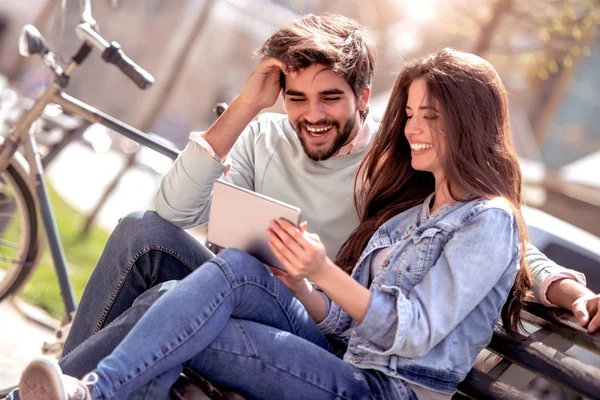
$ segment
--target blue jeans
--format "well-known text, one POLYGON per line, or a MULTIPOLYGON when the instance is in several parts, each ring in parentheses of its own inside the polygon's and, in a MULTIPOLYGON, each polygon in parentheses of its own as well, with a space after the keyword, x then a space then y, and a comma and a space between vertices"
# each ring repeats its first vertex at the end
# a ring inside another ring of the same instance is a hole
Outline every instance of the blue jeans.
MULTIPOLYGON (((157 298, 163 282, 182 279, 215 255, 190 235, 159 217, 154 211, 133 212, 122 219, 109 238, 101 257, 85 289, 63 351, 63 355, 67 355, 93 335, 97 333, 132 307, 133 303, 145 292, 151 291, 145 305, 140 305, 138 310, 129 314, 125 320, 120 322, 120 326, 132 326, 139 318, 153 299, 157 298)), ((67 372, 75 376, 82 375, 89 371, 72 364, 67 372)), ((109 351, 117 345, 124 335, 111 339, 109 335, 104 335, 104 344, 113 343, 109 351)), ((94 357, 98 362, 102 357, 94 357)))
POLYGON ((99 381, 91 388, 94 398, 168 398, 170 388, 186 365, 213 383, 231 388, 251 399, 416 399, 414 393, 401 381, 393 379, 375 370, 363 370, 347 363, 331 352, 331 346, 301 304, 291 293, 270 271, 254 258, 241 251, 230 249, 203 265, 159 298, 143 316, 112 354, 101 361, 95 371, 99 381))

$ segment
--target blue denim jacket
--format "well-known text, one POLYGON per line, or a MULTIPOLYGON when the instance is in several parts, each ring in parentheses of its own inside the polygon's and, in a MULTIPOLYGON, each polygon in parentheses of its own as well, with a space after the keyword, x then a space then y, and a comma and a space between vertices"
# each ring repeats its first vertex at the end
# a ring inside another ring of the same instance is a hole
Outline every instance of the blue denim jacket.
POLYGON ((471 368, 478 353, 488 344, 519 267, 520 249, 518 224, 512 209, 504 199, 485 200, 481 199, 447 205, 429 215, 431 195, 421 206, 414 207, 398 215, 382 225, 372 237, 352 273, 352 277, 371 291, 371 297, 364 320, 359 325, 336 304, 329 301, 327 317, 318 325, 324 334, 350 337, 344 360, 360 368, 379 370, 391 377, 397 378, 445 393, 453 393, 471 368), (375 251, 389 246, 393 246, 378 273, 371 282, 371 261, 375 251))

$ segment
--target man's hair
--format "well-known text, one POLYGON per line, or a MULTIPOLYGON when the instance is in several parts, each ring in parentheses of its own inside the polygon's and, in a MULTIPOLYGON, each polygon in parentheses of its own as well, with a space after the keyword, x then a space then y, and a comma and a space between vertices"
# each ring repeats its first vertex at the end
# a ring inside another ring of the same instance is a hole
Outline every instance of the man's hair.
MULTIPOLYGON (((371 84, 375 66, 375 54, 374 47, 368 38, 365 29, 355 21, 346 17, 338 15, 324 15, 318 16, 309 14, 287 27, 281 28, 272 34, 256 52, 258 56, 275 58, 294 70, 306 68, 316 64, 324 65, 344 79, 350 86, 356 96, 371 84)), ((282 88, 285 83, 282 78, 282 88)))

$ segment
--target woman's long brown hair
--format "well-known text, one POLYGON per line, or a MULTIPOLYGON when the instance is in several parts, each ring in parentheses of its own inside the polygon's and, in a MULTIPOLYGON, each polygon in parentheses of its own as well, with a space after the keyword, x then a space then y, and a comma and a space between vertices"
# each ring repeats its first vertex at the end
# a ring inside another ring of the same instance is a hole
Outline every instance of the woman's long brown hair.
MULTIPOLYGON (((356 193, 355 200, 361 223, 342 247, 335 260, 347 272, 351 271, 368 242, 379 226, 397 214, 423 202, 436 188, 432 173, 414 170, 411 165, 410 146, 403 132, 407 121, 406 107, 410 85, 417 78, 425 79, 429 96, 436 100, 442 109, 445 123, 441 130, 445 133, 446 150, 441 161, 451 196, 461 202, 460 193, 467 193, 480 198, 503 197, 511 203, 519 224, 521 248, 524 252, 527 232, 520 210, 522 179, 510 132, 506 91, 498 74, 488 62, 474 55, 449 49, 444 49, 429 56, 413 61, 404 67, 396 80, 379 130, 360 167, 355 181, 356 193)), ((505 327, 517 329, 520 322, 519 314, 529 294, 531 278, 522 256, 521 265, 509 298, 502 311, 502 319, 505 327)))

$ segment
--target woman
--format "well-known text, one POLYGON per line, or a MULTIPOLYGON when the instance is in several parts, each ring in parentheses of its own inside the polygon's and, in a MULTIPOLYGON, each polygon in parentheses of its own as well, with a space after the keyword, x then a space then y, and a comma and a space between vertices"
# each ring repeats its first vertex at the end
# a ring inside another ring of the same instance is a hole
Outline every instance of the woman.
POLYGON ((356 183, 364 188, 356 202, 363 221, 342 248, 334 264, 328 257, 318 237, 284 221, 273 221, 267 231, 272 249, 286 268, 288 273, 272 272, 252 257, 237 250, 227 250, 202 266, 157 301, 113 353, 81 381, 62 375, 56 365, 46 360, 33 361, 26 369, 19 385, 23 400, 46 398, 49 392, 57 398, 168 398, 169 389, 186 365, 216 385, 230 387, 248 398, 269 399, 367 398, 384 399, 449 399, 470 369, 477 354, 490 340, 495 322, 501 315, 504 325, 516 330, 522 305, 531 284, 520 253, 526 236, 519 208, 521 200, 521 176, 509 133, 506 92, 492 65, 475 56, 446 49, 405 66, 396 81, 381 128, 360 169, 356 183), (512 287, 513 294, 505 305, 512 287))

